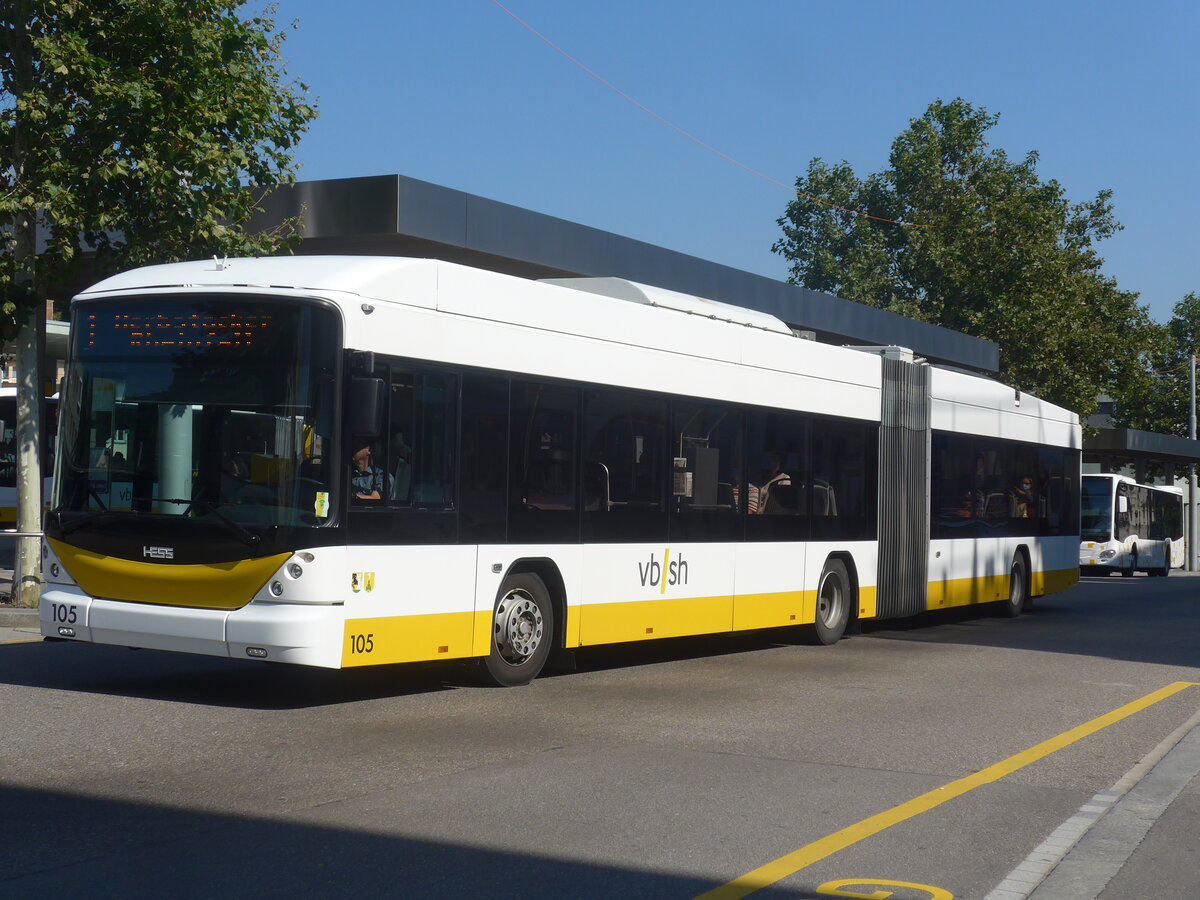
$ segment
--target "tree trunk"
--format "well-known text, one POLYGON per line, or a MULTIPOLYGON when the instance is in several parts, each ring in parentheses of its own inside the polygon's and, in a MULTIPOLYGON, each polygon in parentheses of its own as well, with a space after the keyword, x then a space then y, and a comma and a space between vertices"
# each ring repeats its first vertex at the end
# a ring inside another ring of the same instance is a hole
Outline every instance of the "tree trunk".
MULTIPOLYGON (((17 532, 29 535, 41 535, 43 494, 40 452, 40 433, 41 391, 39 374, 40 366, 37 335, 38 329, 37 316, 44 316, 44 309, 31 305, 27 310, 16 343, 17 396, 16 437, 18 451, 17 470, 17 532)), ((40 536, 17 537, 16 565, 14 570, 13 599, 16 605, 24 607, 37 607, 40 599, 40 536)))

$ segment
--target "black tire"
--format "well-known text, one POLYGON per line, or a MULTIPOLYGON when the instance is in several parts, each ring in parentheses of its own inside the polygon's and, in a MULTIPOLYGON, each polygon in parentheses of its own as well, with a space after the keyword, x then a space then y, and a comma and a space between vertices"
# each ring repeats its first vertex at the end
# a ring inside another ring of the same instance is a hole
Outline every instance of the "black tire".
POLYGON ((826 562, 818 584, 815 623, 805 631, 806 643, 829 645, 837 643, 844 635, 850 619, 854 594, 845 565, 840 560, 832 559, 826 562))
POLYGON ((524 685, 533 680, 541 671, 549 655, 555 632, 553 609, 547 589, 539 576, 531 573, 512 574, 503 581, 494 609, 490 653, 484 660, 484 672, 491 683, 504 687, 524 685))
POLYGON ((1132 557, 1130 566, 1127 568, 1121 567, 1120 572, 1123 577, 1133 577, 1137 569, 1138 561, 1138 554, 1135 546, 1132 551, 1132 557))
POLYGON ((1172 552, 1171 544, 1168 542, 1164 544, 1164 557, 1162 567, 1153 570, 1151 574, 1161 577, 1168 577, 1170 573, 1172 552))
POLYGON ((1010 571, 1009 595, 1007 600, 1001 601, 999 608, 1000 614, 1005 617, 1017 617, 1025 610, 1029 602, 1029 587, 1028 568, 1023 554, 1018 552, 1014 557, 1010 571))

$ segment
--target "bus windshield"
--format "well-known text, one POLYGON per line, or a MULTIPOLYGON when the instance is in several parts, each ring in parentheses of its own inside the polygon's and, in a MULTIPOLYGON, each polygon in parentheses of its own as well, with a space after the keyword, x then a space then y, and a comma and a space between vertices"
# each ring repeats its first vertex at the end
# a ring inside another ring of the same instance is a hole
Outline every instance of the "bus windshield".
POLYGON ((1112 512, 1112 480, 1105 478, 1090 478, 1085 476, 1081 480, 1081 505, 1080 534, 1082 540, 1101 541, 1112 540, 1113 517, 1112 512))
POLYGON ((62 512, 113 511, 219 518, 235 525, 321 525, 330 518, 336 374, 340 328, 337 312, 313 303, 254 297, 127 298, 78 306, 72 330, 73 362, 62 405, 55 510, 62 512))

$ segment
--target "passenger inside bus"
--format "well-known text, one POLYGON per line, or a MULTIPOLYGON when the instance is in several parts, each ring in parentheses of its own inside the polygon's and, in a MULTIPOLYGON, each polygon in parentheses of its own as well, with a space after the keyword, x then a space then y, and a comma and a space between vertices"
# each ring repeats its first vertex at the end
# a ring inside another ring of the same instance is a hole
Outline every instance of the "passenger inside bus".
MULTIPOLYGON (((790 475, 782 470, 782 462, 779 454, 772 454, 764 473, 764 482, 758 489, 756 509, 750 510, 762 514, 796 514, 798 505, 790 475)), ((750 502, 754 504, 754 497, 752 493, 750 502)))
POLYGON ((1020 478, 1015 484, 1012 490, 1013 507, 1011 513, 1012 518, 1032 518, 1034 514, 1035 500, 1032 477, 1027 475, 1020 478))

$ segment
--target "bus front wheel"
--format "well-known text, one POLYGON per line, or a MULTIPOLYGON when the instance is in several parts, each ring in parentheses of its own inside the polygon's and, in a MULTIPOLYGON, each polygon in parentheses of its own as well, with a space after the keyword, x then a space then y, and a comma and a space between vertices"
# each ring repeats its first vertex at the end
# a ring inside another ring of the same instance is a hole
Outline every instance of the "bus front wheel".
POLYGON ((1133 577, 1137 569, 1138 563, 1138 553, 1136 547, 1131 551, 1130 564, 1127 568, 1123 567, 1120 570, 1122 577, 1133 577))
POLYGON ((827 561, 820 578, 817 595, 815 622, 806 633, 808 643, 828 645, 837 643, 845 633, 851 613, 852 590, 845 565, 839 560, 833 559, 827 561))
POLYGON ((521 573, 508 576, 502 585, 494 610, 490 651, 484 662, 484 670, 492 684, 505 687, 527 684, 540 673, 549 655, 554 633, 553 609, 548 592, 540 577, 532 573, 521 573))

